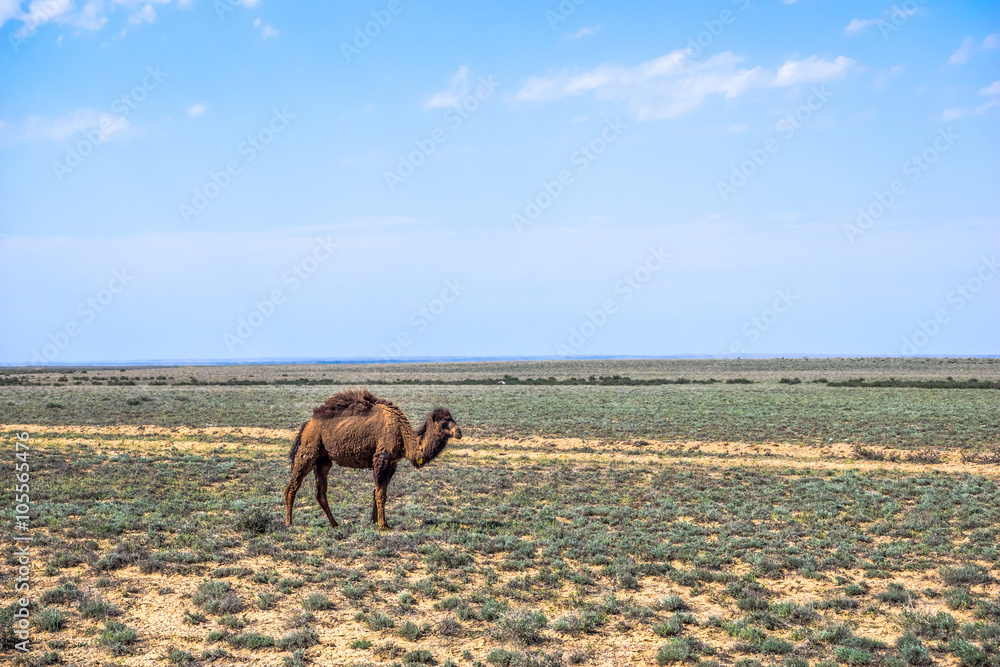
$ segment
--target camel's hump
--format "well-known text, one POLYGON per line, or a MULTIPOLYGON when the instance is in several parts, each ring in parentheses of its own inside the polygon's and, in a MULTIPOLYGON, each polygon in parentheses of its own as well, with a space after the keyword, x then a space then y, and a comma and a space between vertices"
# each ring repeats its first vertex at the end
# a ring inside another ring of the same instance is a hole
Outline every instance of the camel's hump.
POLYGON ((334 419, 343 417, 368 415, 378 404, 394 406, 390 401, 376 397, 366 389, 353 389, 339 392, 327 398, 323 405, 314 408, 313 417, 319 419, 334 419))

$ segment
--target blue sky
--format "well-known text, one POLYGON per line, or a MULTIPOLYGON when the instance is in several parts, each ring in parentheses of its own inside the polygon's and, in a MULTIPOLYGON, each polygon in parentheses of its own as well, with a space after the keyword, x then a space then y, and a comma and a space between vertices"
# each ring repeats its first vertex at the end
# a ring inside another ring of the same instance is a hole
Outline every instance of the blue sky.
POLYGON ((471 6, 402 0, 355 3, 279 3, 272 1, 0 0, 0 284, 6 326, 0 329, 0 363, 105 362, 154 359, 371 358, 532 355, 819 354, 851 355, 998 354, 1000 315, 1000 189, 996 184, 1000 151, 1000 10, 994 2, 896 3, 746 0, 699 3, 483 2, 471 6))

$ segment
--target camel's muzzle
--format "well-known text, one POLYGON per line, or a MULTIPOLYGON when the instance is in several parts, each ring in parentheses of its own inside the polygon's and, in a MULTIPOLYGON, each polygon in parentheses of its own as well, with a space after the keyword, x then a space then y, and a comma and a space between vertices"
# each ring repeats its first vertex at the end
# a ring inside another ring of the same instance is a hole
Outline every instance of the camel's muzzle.
POLYGON ((454 430, 454 435, 452 436, 456 439, 462 439, 462 433, 460 428, 456 427, 454 430))

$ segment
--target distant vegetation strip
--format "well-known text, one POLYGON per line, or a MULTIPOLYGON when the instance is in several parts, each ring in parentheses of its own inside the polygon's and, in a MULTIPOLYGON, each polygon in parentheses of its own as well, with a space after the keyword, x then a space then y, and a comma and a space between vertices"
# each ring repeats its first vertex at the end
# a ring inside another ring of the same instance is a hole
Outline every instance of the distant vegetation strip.
MULTIPOLYGON (((654 378, 640 379, 619 375, 558 379, 554 377, 523 378, 507 375, 497 378, 461 378, 449 379, 409 378, 350 381, 336 378, 254 379, 231 378, 217 381, 203 380, 190 376, 186 381, 162 376, 133 378, 126 376, 85 377, 64 375, 52 382, 34 381, 28 376, 18 375, 0 376, 0 386, 48 386, 91 385, 134 386, 139 384, 154 386, 282 386, 287 385, 298 386, 359 384, 367 385, 495 385, 558 386, 648 386, 671 385, 753 384, 762 382, 741 377, 725 379, 654 378)), ((822 384, 829 387, 876 388, 971 389, 1000 389, 1000 381, 979 380, 975 378, 964 380, 953 379, 909 380, 893 378, 868 381, 860 377, 839 381, 832 381, 822 378, 811 380, 810 384, 822 384)), ((783 378, 778 380, 779 384, 794 385, 803 383, 801 378, 783 378)))

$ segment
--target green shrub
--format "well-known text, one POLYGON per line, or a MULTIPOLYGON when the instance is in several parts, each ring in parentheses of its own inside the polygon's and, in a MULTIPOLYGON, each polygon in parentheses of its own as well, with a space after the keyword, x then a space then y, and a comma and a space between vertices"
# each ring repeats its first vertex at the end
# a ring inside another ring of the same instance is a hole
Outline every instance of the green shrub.
POLYGON ((663 645, 657 650, 656 659, 658 665, 664 665, 674 662, 686 661, 696 659, 698 655, 698 647, 697 640, 689 638, 678 638, 670 641, 663 645))
POLYGON ((370 629, 375 631, 387 628, 391 628, 395 626, 393 619, 383 612, 375 611, 368 616, 361 612, 354 619, 366 623, 370 629))
POLYGON ((253 507, 239 515, 235 524, 237 530, 254 535, 262 535, 268 532, 272 528, 273 515, 266 510, 260 507, 253 507))
POLYGON ((183 618, 184 622, 191 625, 200 625, 206 621, 206 616, 198 612, 185 611, 183 618))
POLYGON ((136 631, 122 623, 110 620, 105 622, 103 630, 100 633, 97 640, 97 645, 105 648, 115 655, 124 655, 130 653, 134 644, 137 640, 137 635, 136 631))
POLYGON ((235 647, 253 650, 259 648, 269 647, 275 645, 275 640, 269 636, 256 633, 245 633, 238 635, 230 635, 225 637, 225 640, 231 645, 235 647))
POLYGON ((122 612, 120 608, 99 598, 86 598, 79 604, 79 611, 84 618, 106 618, 120 615, 122 612))
POLYGON ((850 665, 867 665, 871 663, 872 659, 872 654, 868 651, 861 649, 853 648, 845 646, 839 646, 834 650, 838 660, 842 663, 850 665))
POLYGON ((944 611, 933 615, 917 612, 904 612, 903 619, 904 628, 911 630, 916 636, 932 639, 948 639, 958 630, 958 624, 954 617, 944 611))
POLYGON ((67 604, 84 598, 84 593, 73 582, 68 582, 62 586, 43 592, 39 599, 42 604, 67 604))
POLYGON ((492 634, 498 639, 512 641, 517 641, 527 645, 538 643, 542 641, 541 631, 548 626, 548 620, 542 613, 533 611, 509 611, 498 619, 492 634))
POLYGON ((57 632, 62 629, 67 615, 56 607, 47 607, 36 613, 33 619, 34 624, 41 629, 48 632, 57 632))
POLYGON ((908 604, 916 595, 897 582, 892 582, 888 584, 886 591, 880 594, 879 597, 882 601, 894 604, 908 604))
POLYGON ((292 655, 283 657, 282 667, 305 667, 308 663, 304 650, 296 650, 292 655))
POLYGON ((760 652, 767 654, 784 654, 790 652, 794 647, 790 642, 774 637, 769 637, 760 644, 760 652))
POLYGON ((960 667, 996 667, 1000 662, 1000 655, 994 651, 992 656, 985 649, 964 639, 953 639, 949 644, 948 649, 961 660, 960 667))
POLYGON ((218 624, 231 630, 242 630, 247 624, 244 619, 234 615, 226 615, 217 620, 218 624))
POLYGON ((917 666, 931 664, 931 659, 928 651, 922 644, 921 640, 911 633, 906 633, 896 640, 896 647, 907 664, 917 666))
POLYGON ((689 606, 677 595, 669 595, 658 602, 656 606, 665 611, 675 611, 686 610, 689 606))
POLYGON ((561 617, 552 623, 552 629, 558 632, 567 634, 588 633, 593 633, 607 622, 607 617, 603 614, 597 611, 588 610, 579 615, 569 614, 561 617))
POLYGON ((238 613, 244 610, 244 604, 232 589, 232 585, 224 581, 203 580, 199 585, 197 591, 192 600, 194 604, 202 608, 209 613, 221 615, 238 613))
POLYGON ((950 609, 957 610, 971 609, 974 605, 975 601, 969 590, 961 587, 953 587, 946 591, 944 595, 946 603, 950 609))
POLYGON ((334 604, 328 597, 318 593, 311 595, 302 601, 302 606, 307 610, 314 611, 327 610, 333 608, 334 604))
POLYGON ((171 663, 176 665, 180 665, 185 667, 196 664, 195 656, 189 652, 181 650, 175 648, 171 648, 166 655, 166 660, 171 663))
POLYGON ((397 629, 398 636, 405 638, 411 641, 416 641, 419 637, 427 632, 430 628, 429 624, 418 625, 410 621, 407 621, 397 629))
POLYGON ((302 629, 294 631, 277 640, 276 645, 280 650, 304 649, 308 648, 319 643, 319 637, 317 631, 311 627, 307 627, 302 629))
POLYGON ((410 651, 403 655, 402 660, 403 658, 404 663, 412 663, 425 664, 433 662, 433 655, 430 651, 417 649, 410 651))
POLYGON ((964 566, 954 567, 944 567, 940 568, 939 572, 945 583, 952 586, 961 585, 972 585, 989 583, 991 579, 989 573, 974 565, 969 564, 964 566))

